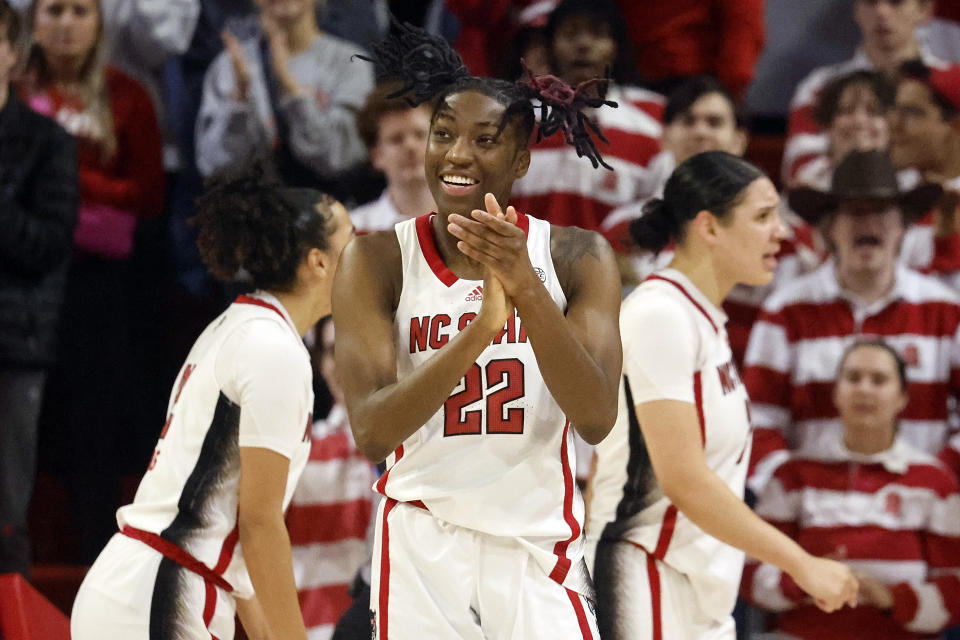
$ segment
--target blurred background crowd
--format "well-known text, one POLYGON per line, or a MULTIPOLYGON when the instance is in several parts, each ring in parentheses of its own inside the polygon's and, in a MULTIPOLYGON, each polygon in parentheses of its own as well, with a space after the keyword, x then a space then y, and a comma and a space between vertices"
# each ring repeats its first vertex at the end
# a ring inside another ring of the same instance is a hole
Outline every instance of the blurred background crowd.
MULTIPOLYGON (((753 403, 754 448, 750 485, 758 511, 816 553, 850 561, 861 576, 862 608, 822 615, 774 567, 749 565, 741 591, 751 610, 740 618, 742 637, 843 638, 935 638, 960 620, 960 226, 960 3, 953 0, 281 0, 0 0, 0 345, 0 573, 21 572, 67 611, 82 572, 115 530, 114 510, 131 497, 162 426, 172 381, 195 335, 245 288, 213 281, 199 259, 189 221, 204 178, 258 159, 290 185, 320 187, 345 203, 359 232, 384 229, 434 208, 422 167, 431 111, 386 98, 395 87, 378 85, 369 64, 355 57, 390 29, 390 14, 452 41, 472 73, 512 79, 550 72, 582 91, 598 92, 589 79, 609 76, 605 97, 618 103, 591 113, 608 140, 596 142, 611 170, 595 170, 559 139, 533 144, 529 173, 515 184, 512 205, 535 216, 602 232, 618 252, 625 291, 670 258, 632 249, 626 228, 661 191, 673 168, 695 153, 717 148, 746 157, 765 170, 783 192, 782 214, 789 229, 774 283, 761 289, 738 287, 726 302, 729 336, 753 403), (840 357, 852 342, 881 339, 903 362, 896 393, 886 395, 868 366, 840 369, 840 357)), ((328 638, 355 596, 362 597, 375 469, 354 450, 332 360, 334 326, 328 320, 314 331, 317 397, 313 452, 288 516, 305 618, 315 638, 328 638)), ((591 451, 580 448, 578 477, 588 482, 591 451)))

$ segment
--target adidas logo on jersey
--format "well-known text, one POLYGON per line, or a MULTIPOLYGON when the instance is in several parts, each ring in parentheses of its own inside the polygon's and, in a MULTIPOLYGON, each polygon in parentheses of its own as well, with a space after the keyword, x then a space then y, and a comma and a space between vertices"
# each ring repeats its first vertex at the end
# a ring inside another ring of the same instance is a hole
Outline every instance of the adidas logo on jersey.
POLYGON ((483 300, 483 286, 478 286, 465 297, 465 301, 470 302, 483 300))

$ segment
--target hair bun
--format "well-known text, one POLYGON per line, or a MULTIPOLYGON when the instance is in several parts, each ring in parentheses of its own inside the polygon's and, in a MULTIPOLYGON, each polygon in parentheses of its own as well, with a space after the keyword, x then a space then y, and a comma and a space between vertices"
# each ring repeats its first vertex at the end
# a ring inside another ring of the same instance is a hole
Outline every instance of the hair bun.
POLYGON ((659 198, 653 198, 644 204, 641 216, 633 220, 629 226, 629 232, 636 245, 644 249, 657 253, 663 250, 675 237, 679 228, 679 223, 666 202, 659 198))

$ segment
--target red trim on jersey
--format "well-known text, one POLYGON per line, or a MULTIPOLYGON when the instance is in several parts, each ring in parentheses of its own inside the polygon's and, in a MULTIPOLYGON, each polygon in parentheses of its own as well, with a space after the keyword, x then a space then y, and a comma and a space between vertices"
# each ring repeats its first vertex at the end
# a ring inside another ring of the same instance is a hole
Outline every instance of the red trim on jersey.
MULTIPOLYGON (((432 221, 436 214, 432 213, 416 218, 416 228, 419 245, 422 253, 429 266, 438 279, 446 286, 450 287, 459 280, 458 276, 451 271, 444 262, 437 247, 432 221)), ((525 215, 518 212, 517 226, 528 236, 529 230, 529 218, 525 215)))
POLYGON ((566 592, 573 606, 578 622, 583 640, 593 640, 593 637, 586 614, 578 593, 568 588, 567 587, 566 592))
POLYGON ((388 640, 388 615, 390 562, 389 557, 389 536, 388 517, 390 512, 396 506, 397 501, 391 498, 387 498, 383 514, 379 585, 379 632, 377 636, 380 640, 388 640))
POLYGON ((680 283, 660 275, 651 275, 646 278, 646 280, 661 280, 670 283, 680 291, 704 316, 708 321, 715 332, 720 333, 714 321, 704 308, 700 305, 680 283))
POLYGON ((258 306, 272 310, 276 313, 283 319, 284 323, 291 327, 297 335, 299 340, 300 337, 295 328, 279 308, 272 304, 254 297, 247 295, 241 295, 233 302, 236 304, 246 304, 258 306))
POLYGON ((229 593, 233 591, 233 587, 220 575, 215 572, 184 550, 155 533, 138 529, 127 525, 119 532, 126 536, 144 543, 180 566, 202 577, 205 581, 221 588, 229 593))
POLYGON ((404 452, 402 443, 394 452, 395 459, 393 463, 382 475, 376 484, 376 490, 383 495, 386 496, 385 489, 389 473, 392 468, 402 457, 404 452))
POLYGON ((246 295, 240 295, 235 301, 236 304, 248 304, 267 308, 277 313, 286 323, 286 318, 282 312, 274 305, 254 297, 246 295))
POLYGON ((694 374, 694 392, 695 402, 701 436, 702 445, 705 449, 706 440, 705 425, 705 419, 702 392, 702 385, 701 372, 697 370, 694 374))
POLYGON ((203 616, 203 621, 205 628, 209 629, 210 624, 213 618, 215 612, 217 601, 217 595, 215 586, 209 582, 205 582, 205 594, 203 616))
POLYGON ((648 554, 646 557, 647 561, 647 570, 651 596, 652 640, 663 640, 662 629, 661 596, 661 589, 659 573, 656 564, 656 560, 653 556, 648 554))
POLYGON ((571 561, 566 555, 566 551, 569 545, 579 537, 581 532, 580 525, 573 513, 574 480, 572 471, 569 464, 567 446, 567 435, 570 424, 568 419, 564 427, 562 438, 560 455, 564 480, 564 497, 563 508, 564 518, 571 529, 571 537, 557 542, 554 548, 554 554, 559 558, 549 577, 557 583, 562 584, 571 566, 571 561))
POLYGON ((232 559, 233 553, 239 538, 239 528, 236 524, 235 526, 225 539, 216 565, 213 571, 222 576, 232 559))
POLYGON ((665 511, 661 528, 656 547, 652 555, 655 559, 663 559, 667 551, 669 545, 676 525, 678 510, 675 505, 670 504, 665 511))

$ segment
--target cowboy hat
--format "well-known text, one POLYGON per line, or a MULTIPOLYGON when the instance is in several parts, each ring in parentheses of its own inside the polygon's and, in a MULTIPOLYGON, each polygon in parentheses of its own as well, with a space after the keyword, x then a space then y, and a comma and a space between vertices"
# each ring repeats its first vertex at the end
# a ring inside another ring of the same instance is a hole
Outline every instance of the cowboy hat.
POLYGON ((850 152, 835 169, 829 193, 806 187, 801 187, 790 190, 788 196, 789 207, 810 225, 816 225, 828 214, 836 210, 845 201, 873 201, 896 204, 902 212, 904 224, 908 225, 928 212, 942 195, 943 189, 939 184, 924 183, 909 191, 904 192, 899 189, 896 169, 886 152, 877 150, 850 152))

